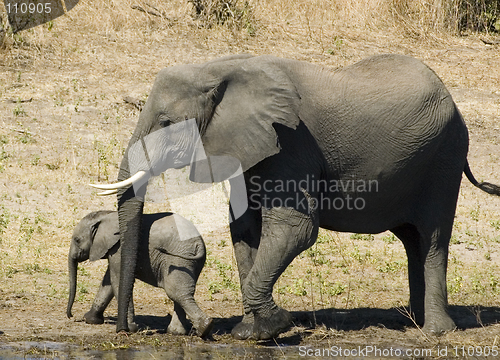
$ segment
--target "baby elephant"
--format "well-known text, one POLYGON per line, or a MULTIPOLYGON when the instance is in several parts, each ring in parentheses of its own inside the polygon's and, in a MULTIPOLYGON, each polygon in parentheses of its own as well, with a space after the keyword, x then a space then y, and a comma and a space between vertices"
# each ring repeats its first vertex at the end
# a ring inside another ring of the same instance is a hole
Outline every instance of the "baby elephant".
MULTIPOLYGON (((166 332, 177 334, 187 334, 186 313, 200 337, 208 336, 212 327, 212 318, 208 317, 198 306, 194 299, 195 286, 206 259, 205 245, 200 235, 192 223, 177 214, 167 213, 143 214, 143 234, 138 251, 136 278, 156 287, 162 287, 174 302, 174 313, 166 332)), ((102 324, 104 320, 103 313, 110 302, 118 293, 121 257, 119 235, 118 214, 114 211, 97 211, 87 215, 78 223, 73 233, 68 259, 70 287, 67 316, 72 317, 71 310, 76 293, 77 273, 77 264, 88 259, 93 261, 107 257, 109 264, 101 285, 90 310, 83 316, 88 324, 102 324)), ((132 299, 129 306, 128 320, 130 329, 137 331, 138 327, 134 322, 134 310, 132 299)))

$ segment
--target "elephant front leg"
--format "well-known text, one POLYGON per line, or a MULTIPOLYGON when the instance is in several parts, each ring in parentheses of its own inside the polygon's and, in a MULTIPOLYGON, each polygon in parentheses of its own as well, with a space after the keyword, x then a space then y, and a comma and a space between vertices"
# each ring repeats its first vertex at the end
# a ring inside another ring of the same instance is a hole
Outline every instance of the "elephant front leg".
POLYGON ((90 310, 84 315, 85 322, 89 324, 104 324, 104 318, 103 314, 105 310, 114 296, 112 287, 110 279, 110 270, 108 266, 100 287, 95 297, 92 305, 90 310))
MULTIPOLYGON (((240 283, 242 287, 253 266, 256 257, 261 235, 261 211, 248 208, 244 214, 230 224, 231 235, 232 239, 235 256, 237 263, 240 283)), ((233 328, 232 335, 235 339, 247 339, 252 335, 254 324, 254 319, 252 311, 244 296, 242 298, 244 314, 242 321, 233 328)))
MULTIPOLYGON (((115 254, 115 256, 112 260, 110 275, 112 291, 117 298, 119 291, 119 282, 120 278, 119 273, 119 263, 114 260, 119 259, 119 254, 115 254)), ((127 315, 128 328, 130 332, 138 332, 139 327, 134 321, 135 313, 133 299, 132 297, 129 302, 128 310, 127 315)))
POLYGON ((279 207, 270 209, 262 209, 262 233, 260 245, 252 268, 242 285, 244 299, 254 314, 254 324, 252 337, 258 340, 264 340, 276 337, 293 323, 291 314, 277 306, 272 297, 272 293, 275 282, 286 268, 299 253, 305 250, 315 242, 318 232, 318 221, 315 213, 305 214, 292 208, 279 207))

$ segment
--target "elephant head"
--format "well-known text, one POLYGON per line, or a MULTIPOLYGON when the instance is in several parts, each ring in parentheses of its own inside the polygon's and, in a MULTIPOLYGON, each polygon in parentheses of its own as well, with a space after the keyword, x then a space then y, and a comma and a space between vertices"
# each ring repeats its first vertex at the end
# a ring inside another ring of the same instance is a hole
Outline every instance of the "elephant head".
MULTIPOLYGON (((78 223, 73 232, 68 259, 68 265, 70 284, 69 296, 67 310, 67 317, 72 317, 71 309, 76 295, 77 273, 77 267, 79 263, 89 259, 93 261, 103 258, 111 247, 118 242, 119 238, 115 233, 118 233, 118 228, 115 224, 115 229, 107 228, 106 231, 109 232, 109 236, 102 236, 105 241, 100 241, 94 244, 94 240, 101 224, 105 217, 109 215, 113 211, 99 211, 90 213, 86 216, 78 223)), ((117 224, 117 220, 113 223, 117 224)))
MULTIPOLYGON (((278 136, 272 124, 277 123, 294 129, 299 125, 298 108, 300 99, 294 84, 279 62, 283 60, 272 57, 254 57, 246 54, 221 58, 204 64, 176 66, 160 70, 125 153, 118 175, 119 183, 105 186, 95 186, 110 194, 117 191, 120 233, 122 256, 118 305, 117 331, 127 330, 126 316, 128 303, 132 295, 134 271, 141 229, 141 218, 148 177, 157 175, 168 168, 177 168, 191 164, 190 179, 197 182, 211 182, 224 180, 246 171, 264 159, 280 151, 278 136)), ((231 216, 235 218, 235 199, 242 202, 243 206, 237 206, 242 214, 246 209, 247 194, 242 176, 238 176, 243 182, 231 182, 231 216)))

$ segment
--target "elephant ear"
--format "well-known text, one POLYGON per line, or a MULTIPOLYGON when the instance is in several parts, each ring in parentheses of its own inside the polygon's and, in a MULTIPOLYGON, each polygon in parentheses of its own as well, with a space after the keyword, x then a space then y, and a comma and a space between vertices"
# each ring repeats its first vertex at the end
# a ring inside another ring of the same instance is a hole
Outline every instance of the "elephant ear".
MULTIPOLYGON (((289 76, 285 73, 283 60, 270 56, 260 56, 247 58, 225 59, 218 61, 211 61, 200 68, 200 79, 207 78, 207 84, 214 84, 208 92, 212 109, 211 116, 201 127, 201 134, 204 148, 208 156, 219 156, 238 159, 244 172, 266 158, 278 153, 280 149, 279 140, 273 124, 281 124, 294 129, 300 124, 298 114, 300 98, 296 89, 289 76)), ((232 167, 221 172, 235 173, 239 164, 230 161, 225 165, 232 167)), ((203 162, 197 161, 195 172, 203 172, 203 162)))
POLYGON ((118 214, 115 212, 106 216, 92 226, 93 243, 90 250, 89 259, 91 261, 95 261, 106 257, 107 253, 114 245, 118 243, 120 239, 119 232, 118 214))

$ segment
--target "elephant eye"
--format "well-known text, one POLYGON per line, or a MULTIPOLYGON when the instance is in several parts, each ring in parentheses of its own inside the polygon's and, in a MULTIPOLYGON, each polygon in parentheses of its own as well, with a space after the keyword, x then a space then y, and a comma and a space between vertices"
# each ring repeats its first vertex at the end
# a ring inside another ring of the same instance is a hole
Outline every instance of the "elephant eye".
POLYGON ((159 114, 157 118, 158 122, 159 125, 163 127, 169 126, 171 123, 171 121, 166 113, 163 112, 159 114))
POLYGON ((167 119, 160 119, 159 122, 160 126, 165 127, 169 126, 171 123, 171 121, 167 119))

